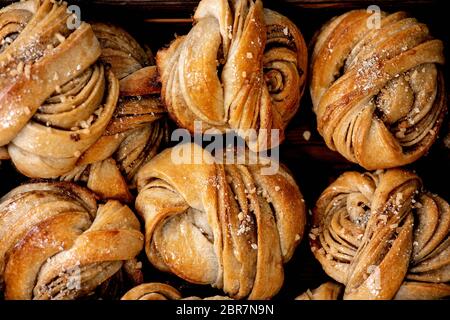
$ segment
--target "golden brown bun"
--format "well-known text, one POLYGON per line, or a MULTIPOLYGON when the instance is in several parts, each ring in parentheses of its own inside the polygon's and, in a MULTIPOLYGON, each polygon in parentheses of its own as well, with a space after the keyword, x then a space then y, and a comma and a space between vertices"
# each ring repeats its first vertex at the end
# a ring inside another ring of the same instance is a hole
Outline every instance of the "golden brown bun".
POLYGON ((282 140, 284 129, 297 110, 305 87, 307 60, 307 49, 301 33, 289 19, 271 10, 264 9, 261 1, 240 0, 234 3, 224 0, 201 0, 194 16, 195 25, 187 35, 174 40, 167 49, 159 50, 156 59, 162 82, 161 94, 171 116, 181 127, 194 131, 194 121, 202 121, 203 130, 215 128, 223 132, 227 129, 240 130, 239 135, 246 139, 251 150, 274 148, 279 142, 268 137, 263 130, 279 129, 282 140), (253 139, 245 136, 248 129, 258 130, 258 136, 253 139))
POLYGON ((89 295, 123 268, 135 277, 140 279, 134 258, 143 248, 144 237, 140 231, 139 221, 128 207, 112 199, 103 205, 98 205, 97 200, 92 192, 73 183, 61 182, 57 183, 34 183, 23 185, 14 189, 0 200, 0 286, 4 291, 5 299, 74 299, 89 295))
POLYGON ((16 167, 24 174, 30 177, 49 178, 57 177, 73 169, 82 154, 101 137, 113 115, 119 95, 119 82, 112 72, 96 62, 101 53, 100 45, 90 25, 83 23, 76 29, 69 29, 67 22, 70 15, 67 11, 67 5, 48 0, 30 0, 28 1, 15 3, 0 10, 0 101, 0 145, 8 147, 9 154, 16 167))
POLYGON ((215 161, 211 154, 194 144, 185 146, 195 156, 191 159, 195 164, 176 164, 172 162, 171 155, 176 152, 175 148, 165 150, 138 171, 137 180, 139 194, 136 200, 136 208, 145 220, 146 238, 145 249, 150 262, 160 270, 170 272, 192 283, 208 284, 221 289, 232 298, 266 299, 274 296, 282 286, 284 278, 283 264, 289 261, 302 237, 305 224, 305 206, 300 192, 293 178, 282 167, 275 175, 261 175, 262 165, 220 164, 215 161))
POLYGON ((441 66, 444 62, 443 43, 430 35, 427 26, 401 12, 391 14, 381 13, 381 29, 370 28, 370 14, 363 10, 354 10, 333 19, 321 29, 316 38, 311 67, 312 77, 310 89, 319 132, 323 136, 328 147, 339 152, 349 160, 357 163, 369 170, 401 166, 415 161, 427 152, 437 137, 446 109, 446 96, 441 66))
POLYGON ((153 156, 166 135, 166 126, 164 120, 160 120, 165 112, 159 98, 152 94, 160 92, 156 66, 150 66, 153 60, 127 32, 115 26, 97 23, 92 26, 83 22, 78 29, 69 28, 70 15, 64 2, 29 0, 8 6, 0 10, 0 145, 0 159, 10 158, 20 172, 31 178, 59 178, 65 181, 82 181, 103 198, 131 202, 132 198, 127 185, 134 186, 133 178, 139 167, 153 156))
POLYGON ((450 205, 438 196, 423 190, 421 180, 416 174, 400 169, 390 169, 373 173, 346 172, 342 175, 323 192, 316 204, 313 214, 313 227, 310 234, 311 249, 327 274, 337 281, 345 285, 344 299, 392 299, 441 298, 449 295, 450 267, 449 261, 450 249, 449 233, 450 227, 450 205))

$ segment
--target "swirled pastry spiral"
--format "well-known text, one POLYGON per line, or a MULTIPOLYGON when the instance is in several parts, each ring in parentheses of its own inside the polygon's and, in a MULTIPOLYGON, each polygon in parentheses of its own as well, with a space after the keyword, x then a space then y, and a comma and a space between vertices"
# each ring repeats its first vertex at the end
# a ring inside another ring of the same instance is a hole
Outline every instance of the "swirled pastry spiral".
POLYGON ((114 199, 100 206, 92 192, 75 184, 66 182, 56 183, 36 183, 23 185, 11 191, 0 200, 0 286, 3 290, 6 299, 73 299, 87 296, 113 276, 123 269, 130 270, 129 266, 143 247, 144 238, 140 230, 139 222, 131 210, 114 199))
POLYGON ((344 299, 421 299, 442 298, 450 295, 450 236, 450 205, 438 196, 423 190, 422 183, 417 175, 401 169, 390 169, 382 172, 368 173, 347 172, 343 174, 322 193, 313 212, 313 227, 310 234, 310 243, 313 252, 327 274, 337 281, 345 285, 344 299))
POLYGON ((371 25, 370 14, 363 10, 351 11, 333 19, 322 28, 317 36, 312 57, 312 77, 310 90, 318 124, 318 130, 325 140, 328 147, 339 152, 349 160, 357 163, 369 170, 395 167, 413 162, 426 153, 437 137, 446 108, 446 96, 441 66, 444 62, 443 43, 430 35, 427 26, 401 12, 391 14, 381 13, 381 23, 379 29, 371 25))
MULTIPOLYGON (((171 286, 166 284, 160 283, 144 283, 133 288, 128 291, 120 300, 183 300, 202 300, 201 298, 193 296, 192 297, 182 298, 181 294, 178 290, 171 286)), ((223 296, 213 296, 202 299, 205 300, 229 300, 230 298, 223 296)))
POLYGON ((282 167, 275 175, 261 175, 261 165, 227 164, 218 164, 209 152, 193 143, 183 150, 190 150, 192 158, 190 163, 174 163, 175 148, 165 150, 140 169, 137 175, 138 194, 135 207, 145 220, 145 249, 150 262, 158 269, 172 273, 192 283, 208 284, 221 289, 232 298, 266 299, 275 295, 283 284, 284 276, 283 264, 288 262, 302 237, 305 224, 305 208, 301 194, 293 178, 282 167))
POLYGON ((271 10, 263 9, 262 1, 242 0, 237 1, 215 0, 201 0, 194 16, 195 24, 189 33, 173 41, 169 47, 158 52, 157 61, 162 83, 161 95, 171 115, 181 127, 194 131, 196 121, 202 121, 202 129, 215 128, 222 131, 229 129, 237 130, 240 135, 245 138, 252 150, 261 150, 276 146, 280 142, 273 139, 268 130, 279 129, 282 140, 285 127, 297 110, 306 81, 307 50, 303 37, 294 24, 285 17, 271 10), (256 130, 257 136, 247 135, 249 129, 256 130))
POLYGON ((83 22, 78 28, 69 28, 70 13, 68 13, 66 4, 48 0, 30 0, 12 4, 0 10, 0 146, 7 146, 9 155, 18 170, 29 177, 50 178, 57 177, 72 170, 83 153, 98 140, 106 129, 116 107, 119 93, 119 83, 113 73, 101 64, 96 62, 102 51, 90 25, 83 22))
POLYGON ((150 160, 156 153, 161 143, 167 136, 165 119, 163 117, 165 110, 159 98, 160 86, 157 80, 157 73, 156 66, 152 65, 153 59, 151 52, 145 52, 135 39, 122 29, 113 25, 101 23, 93 23, 92 28, 101 45, 102 53, 99 60, 110 66, 120 83, 120 95, 117 107, 111 120, 102 136, 81 157, 77 163, 77 167, 60 178, 66 181, 85 181, 88 187, 104 198, 112 198, 127 202, 132 200, 128 186, 134 187, 134 178, 139 167, 150 160))

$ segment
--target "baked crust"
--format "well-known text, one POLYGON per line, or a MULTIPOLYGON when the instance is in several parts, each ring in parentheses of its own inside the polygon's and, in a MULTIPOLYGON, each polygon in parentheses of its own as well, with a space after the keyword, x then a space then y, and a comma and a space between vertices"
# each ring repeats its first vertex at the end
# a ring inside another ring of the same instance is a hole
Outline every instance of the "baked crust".
MULTIPOLYGON (((130 265, 142 249, 144 240, 138 220, 129 208, 115 200, 111 200, 102 205, 98 205, 97 200, 92 192, 75 184, 66 182, 55 182, 53 183, 36 183, 26 184, 14 189, 0 200, 0 284, 6 299, 76 299, 90 294, 124 268, 125 272, 132 269, 130 265)), ((130 276, 139 279, 134 270, 130 276)))

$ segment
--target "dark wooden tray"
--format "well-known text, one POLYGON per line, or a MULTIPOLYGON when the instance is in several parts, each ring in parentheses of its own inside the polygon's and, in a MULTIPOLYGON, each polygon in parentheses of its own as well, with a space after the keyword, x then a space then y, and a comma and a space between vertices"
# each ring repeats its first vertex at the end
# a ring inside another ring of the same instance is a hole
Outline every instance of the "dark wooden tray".
MULTIPOLYGON (((97 20, 117 23, 126 29, 142 43, 147 44, 156 52, 158 48, 168 44, 174 37, 174 33, 183 34, 188 32, 192 23, 190 18, 199 1, 189 0, 170 1, 142 0, 79 0, 68 2, 80 5, 83 20, 97 20)), ((360 167, 348 162, 338 154, 328 149, 316 129, 316 121, 311 109, 311 102, 308 89, 301 101, 300 109, 288 127, 286 140, 280 148, 281 161, 287 165, 293 173, 305 197, 308 207, 311 208, 323 189, 343 171, 352 170, 363 171, 360 167), (307 141, 302 137, 305 131, 311 132, 311 138, 307 141)), ((443 40, 446 46, 446 57, 449 58, 448 49, 450 42, 448 19, 445 8, 442 3, 430 0, 408 1, 397 1, 393 0, 377 1, 296 0, 266 1, 264 6, 278 11, 287 16, 296 23, 308 43, 317 29, 325 22, 332 17, 354 8, 365 8, 373 4, 379 5, 382 10, 391 12, 401 10, 407 11, 430 27, 435 36, 443 40)), ((304 240, 297 250, 293 259, 285 266, 286 278, 284 286, 275 299, 291 299, 305 290, 317 286, 328 279, 310 252, 305 236, 304 240)), ((415 163, 408 166, 422 177, 427 188, 449 200, 450 192, 448 185, 450 174, 449 168, 450 150, 444 143, 444 137, 449 134, 449 124, 447 116, 438 140, 427 155, 415 163)), ((186 295, 193 294, 203 296, 222 293, 207 286, 196 286, 169 275, 155 271, 145 262, 146 281, 158 281, 167 282, 179 288, 186 295)), ((23 176, 19 175, 10 163, 4 161, 0 168, 0 196, 26 180, 23 176)), ((0 0, 0 7, 14 1, 0 0)), ((445 66, 446 79, 449 79, 449 67, 445 66)), ((143 256, 142 261, 148 261, 143 256)))

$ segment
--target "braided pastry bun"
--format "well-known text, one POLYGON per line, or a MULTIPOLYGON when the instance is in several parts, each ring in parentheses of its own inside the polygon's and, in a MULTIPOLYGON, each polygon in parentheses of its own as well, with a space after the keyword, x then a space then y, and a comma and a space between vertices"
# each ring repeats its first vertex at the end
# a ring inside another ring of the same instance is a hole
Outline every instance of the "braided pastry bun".
POLYGON ((144 238, 140 230, 139 222, 131 210, 117 201, 112 200, 103 205, 98 205, 95 196, 88 190, 71 183, 62 182, 58 183, 33 183, 18 187, 0 199, 0 289, 4 290, 5 299, 74 299, 89 295, 114 275, 123 269, 132 270, 129 264, 135 264, 135 257, 142 250, 144 238))
POLYGON ((119 94, 119 84, 114 74, 100 63, 96 62, 102 51, 90 25, 83 22, 77 29, 69 29, 70 15, 67 10, 67 4, 48 0, 29 0, 12 4, 0 10, 0 146, 8 146, 8 153, 18 170, 29 177, 52 178, 57 177, 72 170, 83 153, 101 137, 114 113, 119 94))
POLYGON ((450 295, 450 240, 450 206, 445 200, 422 189, 422 182, 418 176, 410 172, 399 169, 391 169, 372 173, 347 172, 342 175, 322 193, 313 212, 313 227, 310 234, 310 244, 313 252, 327 274, 337 281, 345 285, 344 299, 428 299, 441 298, 450 295))
POLYGON ((209 284, 223 290, 229 297, 236 298, 264 299, 273 297, 283 284, 284 276, 283 264, 289 261, 302 237, 305 224, 305 207, 302 196, 293 178, 282 168, 274 175, 262 175, 260 171, 263 165, 223 164, 217 163, 211 154, 192 143, 184 148, 193 155, 191 164, 175 164, 171 158, 176 149, 166 149, 141 168, 137 175, 138 194, 135 207, 145 220, 146 239, 145 249, 150 262, 157 268, 163 271, 170 272, 190 282, 200 284, 209 284))
POLYGON ((104 198, 132 202, 132 197, 128 189, 135 186, 134 177, 140 166, 147 162, 157 153, 162 141, 166 139, 167 133, 166 123, 164 118, 165 110, 159 98, 160 86, 157 80, 157 70, 153 63, 153 57, 150 51, 146 52, 131 35, 124 30, 116 26, 102 23, 93 23, 92 28, 101 45, 102 53, 99 60, 110 67, 119 80, 120 86, 120 95, 116 110, 111 120, 103 134, 79 159, 75 168, 60 178, 65 181, 81 181, 86 182, 89 188, 104 198))
POLYGON ((292 22, 285 17, 271 10, 263 9, 262 1, 242 0, 237 1, 215 0, 201 0, 194 16, 195 24, 188 35, 176 38, 167 49, 160 50, 157 55, 157 63, 161 77, 162 85, 161 95, 170 115, 180 126, 193 132, 195 128, 194 121, 202 121, 202 130, 213 128, 223 131, 230 128, 246 139, 251 150, 262 150, 276 146, 283 139, 283 130, 296 112, 305 86, 307 59, 307 49, 301 33, 292 22), (272 129, 280 129, 280 141, 278 141, 267 132, 272 129), (258 136, 252 136, 248 132, 249 128, 256 130, 258 136))
POLYGON ((133 288, 128 291, 120 300, 230 300, 230 298, 223 296, 216 296, 208 297, 203 299, 195 296, 183 298, 180 292, 173 287, 169 285, 161 283, 144 283, 133 288))
POLYGON ((394 167, 412 163, 427 152, 437 137, 446 109, 446 96, 441 66, 444 62, 443 43, 430 35, 427 26, 401 12, 391 14, 381 13, 381 25, 380 29, 370 28, 370 14, 363 10, 355 10, 334 18, 320 30, 316 38, 312 59, 312 77, 310 90, 320 132, 329 148, 337 151, 351 161, 359 164, 368 170, 394 167))

